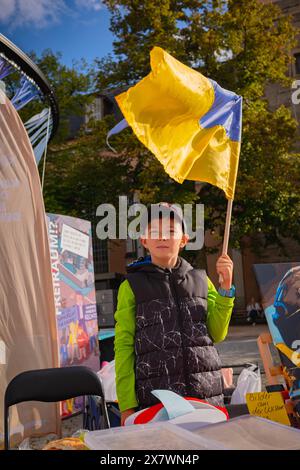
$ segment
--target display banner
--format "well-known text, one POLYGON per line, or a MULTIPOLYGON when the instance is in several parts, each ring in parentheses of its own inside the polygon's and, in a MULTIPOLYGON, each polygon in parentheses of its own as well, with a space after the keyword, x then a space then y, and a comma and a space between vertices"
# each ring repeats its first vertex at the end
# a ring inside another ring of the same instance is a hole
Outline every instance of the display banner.
MULTIPOLYGON (((45 213, 39 176, 31 144, 26 131, 15 108, 0 89, 0 259, 1 265, 0 276, 0 433, 3 440, 3 421, 4 395, 7 385, 17 374, 28 370, 58 367, 59 363, 55 309, 52 282, 50 256, 45 213)), ((59 433, 60 422, 58 405, 49 403, 26 403, 11 407, 10 416, 11 445, 19 443, 24 437, 52 432, 59 433)))
MULTIPOLYGON (((84 365, 96 371, 100 369, 99 358, 98 335, 98 328, 94 276, 92 244, 91 225, 89 221, 62 215, 47 214, 53 284, 57 323, 61 366, 84 365)), ((62 403, 62 415, 66 416, 82 409, 82 398, 80 397, 62 403)))

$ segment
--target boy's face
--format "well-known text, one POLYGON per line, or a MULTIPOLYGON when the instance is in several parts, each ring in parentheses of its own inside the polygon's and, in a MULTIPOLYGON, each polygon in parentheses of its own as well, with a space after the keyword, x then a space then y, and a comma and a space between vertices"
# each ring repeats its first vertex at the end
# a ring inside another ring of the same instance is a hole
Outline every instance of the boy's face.
POLYGON ((181 222, 177 220, 170 220, 165 218, 161 220, 155 219, 149 223, 145 235, 141 237, 141 242, 146 249, 149 250, 151 257, 159 260, 166 261, 178 255, 180 249, 186 245, 188 241, 188 235, 183 233, 182 229, 181 222))

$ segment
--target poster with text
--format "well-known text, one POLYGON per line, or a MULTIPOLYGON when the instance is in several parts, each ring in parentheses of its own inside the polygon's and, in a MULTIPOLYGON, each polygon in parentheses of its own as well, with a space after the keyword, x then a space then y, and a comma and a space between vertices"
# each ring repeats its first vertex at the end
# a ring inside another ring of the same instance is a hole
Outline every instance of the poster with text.
MULTIPOLYGON (((96 371, 99 369, 98 326, 96 304, 93 261, 91 229, 91 222, 63 215, 47 214, 54 294, 60 353, 60 366, 84 365, 96 371)), ((75 398, 62 403, 62 415, 66 416, 82 409, 82 398, 75 398)))

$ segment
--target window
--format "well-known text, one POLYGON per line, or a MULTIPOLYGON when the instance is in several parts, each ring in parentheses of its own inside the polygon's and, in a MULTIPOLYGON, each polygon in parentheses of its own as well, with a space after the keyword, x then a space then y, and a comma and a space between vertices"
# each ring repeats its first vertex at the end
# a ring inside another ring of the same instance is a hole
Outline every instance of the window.
POLYGON ((294 53, 295 63, 295 71, 296 75, 300 75, 300 53, 296 53, 295 55, 294 53))
POLYGON ((126 253, 127 257, 133 257, 133 258, 137 257, 137 240, 134 240, 130 238, 127 238, 126 243, 126 253))
POLYGON ((94 233, 93 240, 93 248, 94 268, 94 272, 97 273, 104 273, 108 272, 108 252, 107 239, 103 240, 101 240, 97 237, 96 233, 94 233))
POLYGON ((103 117, 103 113, 102 98, 100 97, 96 97, 94 101, 92 111, 94 120, 101 120, 103 117))
MULTIPOLYGON (((128 237, 126 241, 126 257, 134 259, 140 256, 143 256, 143 252, 142 254, 143 249, 139 240, 128 237)), ((135 203, 140 203, 139 199, 138 192, 134 192, 127 195, 128 201, 128 205, 130 206, 134 204, 135 203)), ((139 225, 138 227, 137 226, 138 230, 140 229, 139 225)))
POLYGON ((103 102, 102 97, 95 97, 93 101, 93 102, 86 106, 85 121, 86 125, 88 124, 89 120, 93 120, 98 121, 103 119, 103 102))

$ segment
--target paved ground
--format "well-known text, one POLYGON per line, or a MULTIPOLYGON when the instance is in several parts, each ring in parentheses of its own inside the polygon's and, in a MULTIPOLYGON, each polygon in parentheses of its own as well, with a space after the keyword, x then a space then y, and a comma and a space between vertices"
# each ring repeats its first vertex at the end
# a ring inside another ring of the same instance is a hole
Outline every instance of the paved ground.
POLYGON ((227 337, 225 341, 230 341, 238 339, 242 339, 257 338, 260 334, 264 333, 269 332, 269 330, 267 324, 257 324, 254 326, 246 324, 247 325, 230 325, 227 337))
POLYGON ((223 365, 239 364, 248 362, 261 363, 261 361, 257 345, 257 337, 261 334, 269 331, 266 324, 254 325, 250 325, 230 326, 226 340, 216 345, 222 360, 223 365))
MULTIPOLYGON (((230 326, 228 335, 225 341, 216 345, 222 361, 223 366, 232 366, 240 364, 251 363, 259 365, 261 373, 262 387, 264 390, 266 383, 266 379, 263 364, 259 352, 257 344, 257 339, 260 334, 269 332, 268 326, 265 324, 260 324, 254 326, 250 325, 230 326)), ((274 365, 280 363, 278 354, 276 349, 272 344, 270 348, 273 358, 274 365)), ((233 372, 237 374, 234 377, 234 383, 236 384, 237 377, 241 370, 241 368, 233 367, 233 372)))

